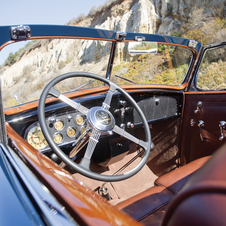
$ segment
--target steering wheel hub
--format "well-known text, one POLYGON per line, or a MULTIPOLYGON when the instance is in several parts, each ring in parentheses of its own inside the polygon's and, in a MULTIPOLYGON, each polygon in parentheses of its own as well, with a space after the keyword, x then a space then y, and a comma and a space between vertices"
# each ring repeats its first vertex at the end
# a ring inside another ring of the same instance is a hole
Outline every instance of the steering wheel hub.
POLYGON ((87 119, 90 125, 98 131, 102 133, 102 134, 106 134, 114 128, 115 124, 115 120, 112 114, 107 110, 101 107, 94 107, 90 109, 87 115, 87 119))

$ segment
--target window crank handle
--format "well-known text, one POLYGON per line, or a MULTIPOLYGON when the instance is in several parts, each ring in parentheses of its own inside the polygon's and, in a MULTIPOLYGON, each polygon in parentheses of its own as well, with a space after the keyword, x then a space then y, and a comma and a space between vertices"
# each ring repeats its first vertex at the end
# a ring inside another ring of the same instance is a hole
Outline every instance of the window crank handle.
POLYGON ((198 126, 200 129, 200 138, 203 143, 205 140, 202 133, 202 127, 204 127, 204 121, 200 120, 198 122, 198 126))

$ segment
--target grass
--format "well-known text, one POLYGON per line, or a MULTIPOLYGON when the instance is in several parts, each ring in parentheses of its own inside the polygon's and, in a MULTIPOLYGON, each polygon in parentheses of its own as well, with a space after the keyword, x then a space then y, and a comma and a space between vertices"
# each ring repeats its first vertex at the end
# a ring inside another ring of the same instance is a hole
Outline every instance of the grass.
POLYGON ((226 89, 226 62, 218 61, 220 62, 213 62, 209 64, 203 64, 198 76, 197 84, 200 89, 207 90, 215 90, 226 89))

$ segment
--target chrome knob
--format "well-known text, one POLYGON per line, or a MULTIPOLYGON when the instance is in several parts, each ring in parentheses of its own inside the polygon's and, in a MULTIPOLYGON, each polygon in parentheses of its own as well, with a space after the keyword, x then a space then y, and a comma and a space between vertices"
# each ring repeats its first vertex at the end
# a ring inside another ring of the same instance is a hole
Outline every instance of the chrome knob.
POLYGON ((120 126, 121 129, 125 129, 126 126, 123 122, 120 126))
POLYGON ((197 108, 194 112, 196 115, 198 113, 202 105, 202 102, 200 101, 199 100, 197 104, 197 108))
POLYGON ((226 126, 226 122, 224 121, 220 121, 219 124, 220 129, 220 133, 221 137, 220 135, 219 139, 221 142, 224 138, 223 128, 224 130, 226 126))
POLYGON ((198 122, 198 126, 200 129, 200 137, 201 141, 203 141, 204 143, 205 140, 202 133, 202 127, 204 127, 204 121, 200 120, 198 122))
POLYGON ((122 100, 119 100, 119 104, 123 106, 124 108, 127 104, 127 102, 122 100))
POLYGON ((127 123, 127 128, 134 128, 134 124, 130 122, 127 123))

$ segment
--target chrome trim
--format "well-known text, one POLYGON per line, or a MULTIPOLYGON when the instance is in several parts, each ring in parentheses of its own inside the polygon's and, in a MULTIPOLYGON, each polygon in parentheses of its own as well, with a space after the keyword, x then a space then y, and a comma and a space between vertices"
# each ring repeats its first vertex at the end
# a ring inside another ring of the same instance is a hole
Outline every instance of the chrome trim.
POLYGON ((198 122, 198 126, 200 129, 200 138, 203 143, 205 141, 205 137, 204 139, 202 132, 202 127, 204 127, 204 121, 200 120, 198 122))
POLYGON ((107 110, 101 107, 94 107, 92 108, 91 108, 87 115, 87 119, 90 125, 98 131, 102 133, 102 134, 106 134, 114 128, 115 124, 115 120, 112 114, 107 110), (103 112, 103 115, 105 112, 105 115, 102 121, 97 116, 99 112, 103 112), (106 120, 109 119, 110 121, 110 122, 106 124, 105 124, 101 122, 106 120))
POLYGON ((77 134, 78 134, 76 129, 72 126, 69 126, 66 131, 66 133, 69 138, 73 138, 76 137, 76 133, 77 134), (69 129, 74 129, 75 131, 75 135, 73 136, 70 137, 67 132, 68 132, 69 129))
POLYGON ((126 37, 127 33, 125 32, 117 31, 115 37, 116 40, 119 41, 124 41, 126 37))
POLYGON ((65 123, 60 119, 56 119, 56 121, 54 123, 54 127, 56 130, 57 131, 62 131, 65 127, 65 123), (55 128, 55 124, 59 121, 60 121, 64 124, 63 125, 62 129, 58 130, 55 128))
POLYGON ((75 121, 78 126, 81 126, 85 124, 85 119, 83 115, 79 114, 75 117, 75 121), (78 124, 77 121, 78 116, 79 117, 82 117, 83 119, 83 123, 82 124, 78 124))
MULTIPOLYGON (((71 127, 75 126, 76 130, 76 133, 74 137, 69 137, 68 135, 66 136, 70 138, 68 139, 71 139, 79 135, 80 132, 81 134, 81 130, 84 126, 86 129, 86 117, 83 115, 80 114, 78 115, 83 116, 84 120, 84 121, 83 125, 77 125, 77 124, 74 119, 77 117, 72 118, 72 114, 78 114, 78 110, 74 112, 70 112, 62 113, 57 115, 51 116, 46 118, 46 121, 51 121, 51 119, 54 119, 54 121, 60 120, 63 121, 64 125, 64 127, 62 130, 62 131, 65 130, 65 134, 64 132, 63 135, 65 138, 68 128, 71 127), (70 120, 73 120, 74 125, 72 126, 68 126, 66 129, 66 125, 65 121, 57 117, 63 116, 67 116, 67 115, 71 117, 70 120)), ((25 133, 23 137, 27 142, 27 136, 29 132, 33 127, 37 126, 41 127, 40 126, 39 122, 35 122, 29 126, 25 131, 25 133)), ((46 151, 51 151, 51 149, 48 144, 43 148, 41 149, 36 149, 42 153, 46 151)), ((57 144, 60 146, 71 144, 73 144, 74 140, 71 140, 72 141, 68 141, 61 143, 57 144)), ((56 132, 58 132, 57 129, 56 132)))
POLYGON ((221 137, 220 135, 219 139, 221 142, 224 138, 225 137, 224 134, 223 130, 226 128, 226 122, 224 121, 220 121, 219 124, 220 129, 220 133, 221 137))
POLYGON ((3 144, 8 144, 8 141, 6 132, 5 117, 4 111, 3 100, 2 96, 1 81, 1 77, 0 80, 0 142, 5 143, 3 144))
POLYGON ((197 108, 198 109, 194 110, 195 115, 196 114, 201 110, 202 103, 203 102, 199 101, 197 103, 197 108))
POLYGON ((11 38, 14 40, 24 39, 32 37, 31 36, 31 31, 30 26, 24 25, 18 25, 20 26, 12 27, 11 28, 11 38))
POLYGON ((135 36, 134 40, 138 41, 139 42, 145 41, 145 37, 141 36, 135 36))
MULTIPOLYGON (((24 135, 25 140, 32 146, 28 141, 28 135, 30 131, 36 127, 37 128, 38 126, 41 130, 40 124, 37 122, 34 123, 27 128, 24 135)), ((41 152, 44 152, 42 151, 47 150, 47 148, 49 148, 48 142, 47 144, 44 148, 38 149, 37 150, 41 152)))
POLYGON ((63 143, 64 139, 64 137, 62 133, 58 132, 57 132, 53 134, 53 140, 57 145, 63 143), (62 141, 58 143, 55 142, 54 137, 58 134, 62 135, 62 141))
POLYGON ((195 124, 195 120, 193 119, 190 120, 190 125, 193 127, 195 124))
POLYGON ((140 145, 140 141, 142 141, 138 139, 129 133, 125 131, 125 130, 121 128, 116 125, 115 126, 113 129, 114 132, 126 138, 135 143, 140 145))
POLYGON ((58 98, 69 105, 70 106, 74 108, 74 109, 79 111, 80 112, 85 115, 87 115, 87 114, 89 111, 89 109, 81 105, 81 104, 74 101, 68 98, 62 94, 60 94, 58 98))
POLYGON ((190 40, 188 44, 188 46, 195 49, 198 43, 198 42, 194 40, 190 40))
POLYGON ((89 141, 87 148, 85 152, 84 157, 85 158, 90 160, 97 144, 99 141, 100 136, 101 134, 98 130, 94 129, 93 129, 89 138, 90 138, 89 141))

